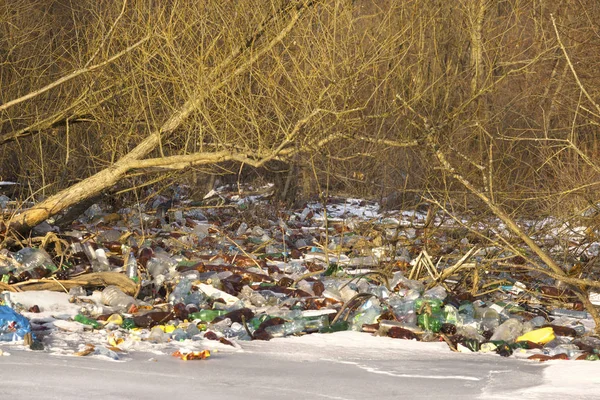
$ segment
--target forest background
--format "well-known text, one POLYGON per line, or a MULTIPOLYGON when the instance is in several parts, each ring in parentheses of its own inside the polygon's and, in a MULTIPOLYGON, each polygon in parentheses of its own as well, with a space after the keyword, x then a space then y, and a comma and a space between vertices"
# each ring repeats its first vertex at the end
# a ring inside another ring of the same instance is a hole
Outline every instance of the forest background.
MULTIPOLYGON (((544 272, 570 284, 599 322, 585 292, 596 283, 570 275, 540 246, 517 220, 550 216, 566 221, 583 220, 593 241, 600 219, 588 211, 597 208, 599 179, 600 3, 594 0, 352 0, 159 0, 55 0, 13 0, 0 3, 0 179, 20 183, 13 196, 36 204, 11 216, 7 225, 22 232, 72 206, 107 196, 117 205, 127 201, 143 201, 147 188, 168 192, 174 183, 189 184, 200 198, 213 187, 216 181, 275 183, 275 200, 292 206, 314 195, 344 194, 382 200, 386 207, 405 208, 425 201, 450 215, 495 216, 505 223, 511 233, 534 252, 544 272)), ((477 233, 494 244, 500 241, 518 252, 505 238, 477 233)))
POLYGON ((214 175, 276 182, 278 198, 290 202, 324 191, 413 203, 423 196, 451 206, 473 210, 475 195, 452 175, 458 173, 491 201, 511 213, 567 216, 597 203, 598 163, 600 6, 596 1, 492 0, 426 1, 371 0, 257 1, 36 1, 4 1, 0 6, 0 167, 3 179, 22 183, 21 196, 42 200, 70 188, 44 215, 30 216, 32 222, 108 189, 121 194, 152 184, 190 183, 200 191, 209 191, 214 175), (438 159, 438 149, 448 165, 438 159))

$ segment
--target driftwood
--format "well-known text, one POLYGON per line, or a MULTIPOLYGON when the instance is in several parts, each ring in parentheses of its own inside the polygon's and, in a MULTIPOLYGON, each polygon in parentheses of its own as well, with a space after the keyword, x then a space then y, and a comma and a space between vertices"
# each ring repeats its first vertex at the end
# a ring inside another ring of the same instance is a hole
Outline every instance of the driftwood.
POLYGON ((85 287, 91 287, 115 285, 119 287, 124 292, 135 297, 139 289, 136 283, 123 274, 115 272, 98 272, 81 275, 68 280, 45 279, 24 281, 10 285, 0 283, 0 289, 12 291, 34 291, 39 290, 62 291, 67 291, 72 288, 80 286, 85 287))
POLYGON ((0 283, 0 291, 5 291, 16 292, 21 291, 16 288, 8 284, 1 282, 0 283))

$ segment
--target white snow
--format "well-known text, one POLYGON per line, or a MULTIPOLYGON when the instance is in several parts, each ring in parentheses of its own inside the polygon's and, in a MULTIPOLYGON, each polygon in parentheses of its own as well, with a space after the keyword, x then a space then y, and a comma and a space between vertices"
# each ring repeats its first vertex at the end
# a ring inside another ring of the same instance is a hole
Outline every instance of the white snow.
MULTIPOLYGON (((214 399, 237 398, 217 384, 214 388, 215 379, 228 386, 241 379, 247 384, 281 390, 289 396, 355 399, 370 395, 381 398, 397 398, 393 393, 404 393, 403 397, 420 397, 413 391, 423 387, 436 398, 525 398, 529 399, 580 398, 591 398, 600 392, 600 362, 574 361, 553 361, 545 364, 513 358, 505 359, 497 355, 477 353, 468 354, 452 353, 446 344, 441 342, 428 343, 379 337, 364 333, 349 331, 330 334, 316 334, 263 341, 241 342, 236 348, 208 340, 155 343, 145 339, 141 331, 125 337, 121 332, 103 329, 91 331, 85 326, 65 318, 75 315, 81 306, 69 302, 69 296, 63 293, 45 292, 23 292, 10 294, 11 301, 26 306, 38 305, 43 313, 22 313, 36 324, 46 326, 52 332, 44 338, 45 350, 40 352, 27 351, 20 343, 0 343, 5 382, 12 382, 6 392, 33 398, 26 394, 22 375, 25 370, 31 376, 48 374, 48 366, 74 378, 69 378, 71 387, 87 388, 97 387, 107 374, 115 381, 124 385, 127 380, 134 379, 147 390, 126 384, 120 398, 147 392, 170 393, 172 386, 159 385, 161 372, 166 366, 174 377, 182 373, 181 379, 189 379, 175 362, 202 367, 202 376, 211 375, 214 399), (174 351, 197 351, 208 347, 214 353, 208 360, 186 363, 167 356, 174 351), (155 384, 125 372, 144 370, 159 381, 155 384), (101 350, 84 357, 73 357, 74 353, 84 350, 89 343, 101 350), (124 352, 114 353, 106 347, 117 343, 123 339, 119 346, 124 352), (91 361, 112 362, 103 368, 91 361), (317 376, 320 384, 315 387, 310 383, 317 376), (59 356, 63 363, 57 364, 51 356, 59 356), (285 380, 281 382, 278 374, 285 370, 285 380), (119 363, 110 357, 117 354, 119 363), (123 363, 131 365, 122 370, 123 363), (401 392, 394 392, 395 384, 401 392), (78 369, 86 374, 74 373, 78 369), (332 393, 330 386, 338 389, 332 393)), ((70 398, 61 381, 48 387, 56 398, 70 398)), ((268 392, 264 398, 275 398, 276 392, 268 392)))

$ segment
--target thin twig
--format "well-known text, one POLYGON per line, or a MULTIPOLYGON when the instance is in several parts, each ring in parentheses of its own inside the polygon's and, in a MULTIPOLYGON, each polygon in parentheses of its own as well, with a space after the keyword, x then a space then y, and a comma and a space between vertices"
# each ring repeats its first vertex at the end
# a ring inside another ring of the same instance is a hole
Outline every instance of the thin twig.
POLYGON ((150 39, 149 35, 106 60, 91 66, 82 68, 74 71, 67 75, 62 77, 43 87, 18 98, 10 101, 1 105, 0 106, 0 111, 2 111, 32 98, 36 97, 77 77, 105 66, 135 49, 150 39))

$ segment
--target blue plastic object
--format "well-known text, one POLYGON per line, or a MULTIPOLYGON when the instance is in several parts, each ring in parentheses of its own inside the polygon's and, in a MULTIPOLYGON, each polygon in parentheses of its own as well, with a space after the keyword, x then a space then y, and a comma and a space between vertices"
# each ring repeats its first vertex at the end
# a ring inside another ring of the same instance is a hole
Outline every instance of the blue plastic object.
POLYGON ((0 341, 16 341, 23 340, 24 336, 31 331, 29 320, 9 307, 7 306, 0 306, 0 341))

